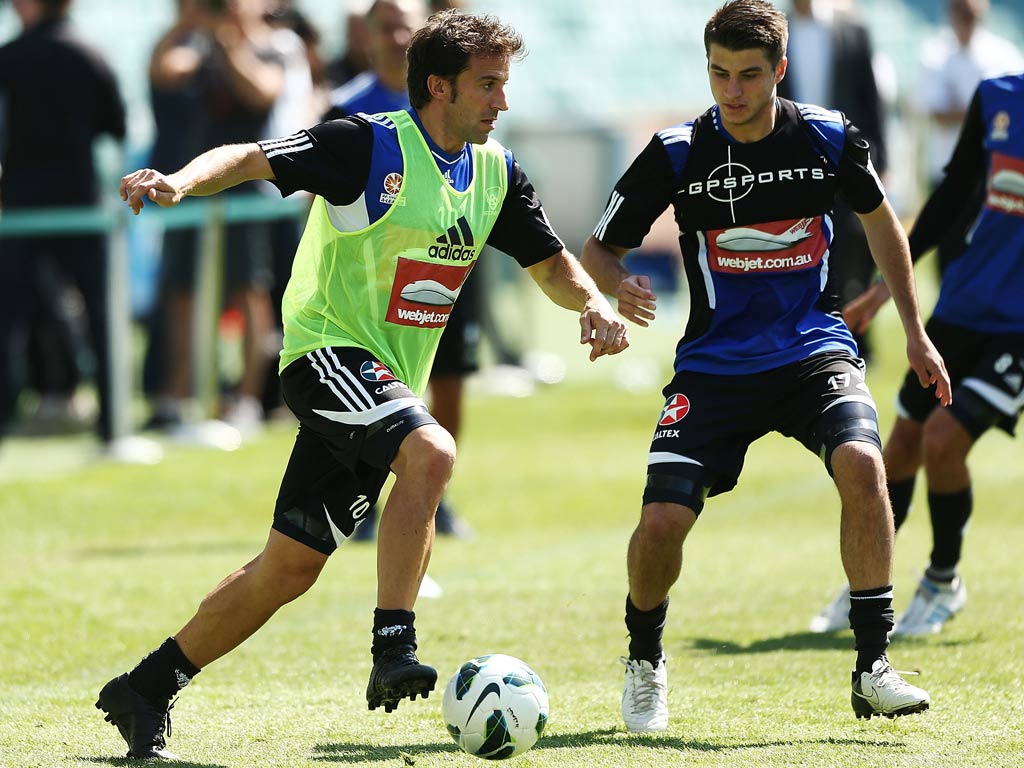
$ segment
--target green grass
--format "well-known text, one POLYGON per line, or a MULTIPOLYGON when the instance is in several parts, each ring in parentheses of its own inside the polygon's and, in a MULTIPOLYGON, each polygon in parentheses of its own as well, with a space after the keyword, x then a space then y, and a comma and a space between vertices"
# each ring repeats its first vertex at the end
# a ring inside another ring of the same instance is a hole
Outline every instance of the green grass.
MULTIPOLYGON (((661 402, 657 390, 628 391, 615 384, 652 365, 662 379, 673 342, 671 327, 635 335, 635 350, 590 367, 580 350, 558 345, 575 334, 572 317, 557 313, 544 337, 570 363, 566 382, 521 400, 473 392, 451 496, 478 534, 472 542, 438 540, 430 570, 446 595, 417 605, 421 655, 447 678, 464 659, 489 651, 524 658, 547 682, 551 706, 550 728, 536 748, 515 760, 519 766, 1024 766, 1024 683, 1020 495, 1024 473, 1019 445, 1000 434, 985 436, 972 459, 977 501, 962 571, 971 593, 967 608, 939 637, 893 643, 890 653, 897 668, 920 668, 934 707, 922 715, 895 720, 856 721, 848 703, 853 638, 847 633, 819 637, 804 632, 808 620, 841 582, 836 493, 817 461, 792 441, 770 436, 753 446, 738 490, 710 502, 690 540, 682 580, 676 585, 665 640, 670 660, 671 727, 664 735, 628 736, 620 724, 626 541, 637 519, 648 439, 661 402)), ((124 765, 122 741, 92 706, 101 684, 129 667, 188 619, 203 593, 261 549, 292 437, 282 426, 234 454, 176 448, 156 467, 126 467, 81 461, 82 441, 19 441, 3 446, 0 489, 3 553, 0 563, 0 765, 7 767, 124 765)), ((229 656, 210 666, 179 699, 171 745, 192 766, 472 766, 480 763, 456 750, 441 723, 439 693, 389 714, 366 711, 364 696, 374 592, 374 548, 353 543, 333 557, 317 586, 229 656)), ((897 542, 897 611, 907 603, 931 544, 921 488, 916 509, 897 542)), ((888 428, 903 344, 890 314, 882 319, 878 340, 894 339, 868 377, 888 428)))

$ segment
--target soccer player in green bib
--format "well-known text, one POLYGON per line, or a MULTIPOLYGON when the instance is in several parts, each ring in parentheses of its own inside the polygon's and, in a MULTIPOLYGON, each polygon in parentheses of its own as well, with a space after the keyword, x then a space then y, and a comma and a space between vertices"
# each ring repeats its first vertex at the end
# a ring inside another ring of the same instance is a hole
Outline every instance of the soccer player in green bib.
POLYGON ((122 178, 121 196, 137 215, 147 201, 170 207, 188 196, 210 195, 247 180, 269 179, 286 195, 300 189, 316 194, 283 301, 285 335, 280 368, 284 398, 301 423, 281 486, 268 542, 259 556, 223 580, 202 602, 193 618, 130 671, 106 683, 96 704, 118 728, 134 758, 167 758, 165 727, 172 698, 201 670, 252 635, 282 606, 310 589, 333 550, 350 535, 378 496, 389 471, 397 476, 380 520, 368 707, 392 711, 403 697, 425 696, 435 687, 437 670, 418 661, 413 608, 434 539, 434 514, 455 463, 455 443, 421 401, 437 344, 461 287, 486 242, 516 259, 553 302, 579 313, 582 344, 589 345, 591 361, 629 346, 625 325, 551 229, 533 187, 509 151, 489 137, 500 112, 508 109, 504 90, 511 63, 523 50, 519 33, 495 18, 450 10, 435 15, 416 33, 408 53, 411 110, 345 117, 278 140, 214 148, 171 175, 144 168, 122 178))

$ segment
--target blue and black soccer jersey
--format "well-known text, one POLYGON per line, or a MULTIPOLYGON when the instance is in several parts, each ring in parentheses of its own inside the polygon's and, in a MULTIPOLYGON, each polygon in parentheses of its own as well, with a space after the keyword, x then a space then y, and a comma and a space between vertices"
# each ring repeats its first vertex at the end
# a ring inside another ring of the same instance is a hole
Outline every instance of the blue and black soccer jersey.
MULTIPOLYGON (((275 174, 274 183, 285 197, 300 189, 321 196, 327 202, 332 224, 340 231, 358 231, 379 220, 395 201, 403 179, 403 160, 394 124, 386 116, 364 114, 326 122, 284 138, 259 142, 275 174)), ((564 245, 551 228, 532 184, 511 153, 505 149, 509 174, 508 190, 487 244, 512 256, 524 267, 531 266, 561 251, 564 245)), ((455 155, 442 151, 428 136, 414 110, 410 111, 442 174, 456 190, 467 190, 473 173, 472 154, 467 146, 455 155)))
POLYGON ((885 199, 881 184, 870 163, 868 144, 841 113, 779 99, 775 129, 760 141, 742 144, 726 134, 715 106, 695 120, 659 131, 616 185, 594 235, 605 244, 629 248, 639 246, 655 220, 669 205, 673 205, 691 303, 688 323, 677 349, 674 369, 716 374, 737 374, 767 371, 828 350, 857 354, 856 344, 840 315, 838 293, 830 286, 830 248, 833 236, 832 210, 835 197, 841 194, 855 212, 873 212, 885 199))
POLYGON ((407 110, 411 107, 407 91, 395 91, 385 86, 376 73, 368 71, 362 73, 335 89, 330 96, 331 106, 324 117, 325 121, 362 113, 370 114, 403 110, 407 110))
POLYGON ((966 199, 971 198, 973 190, 983 187, 982 206, 967 235, 964 251, 946 267, 933 317, 950 324, 988 333, 1024 334, 1024 72, 987 79, 977 87, 956 148, 941 183, 927 202, 910 234, 912 256, 917 257, 936 245, 966 199))

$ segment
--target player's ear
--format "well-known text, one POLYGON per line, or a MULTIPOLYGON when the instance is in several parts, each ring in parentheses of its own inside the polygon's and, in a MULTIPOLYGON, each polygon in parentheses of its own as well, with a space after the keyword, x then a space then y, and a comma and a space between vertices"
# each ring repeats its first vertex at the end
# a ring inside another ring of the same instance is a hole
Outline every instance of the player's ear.
POLYGON ((776 85, 782 81, 787 70, 788 64, 788 58, 783 55, 775 69, 775 83, 776 85))
POLYGON ((426 85, 432 100, 443 102, 450 101, 450 95, 452 87, 451 81, 439 75, 428 75, 426 85))

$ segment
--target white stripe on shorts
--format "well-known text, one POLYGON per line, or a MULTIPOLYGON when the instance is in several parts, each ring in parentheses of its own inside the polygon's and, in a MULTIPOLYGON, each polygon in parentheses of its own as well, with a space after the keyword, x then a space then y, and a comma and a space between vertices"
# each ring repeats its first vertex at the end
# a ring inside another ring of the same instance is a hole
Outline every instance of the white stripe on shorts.
POLYGON ((345 381, 337 369, 342 368, 332 353, 333 363, 324 353, 324 349, 318 349, 306 354, 313 368, 319 376, 321 383, 325 384, 338 399, 351 411, 362 411, 373 407, 374 403, 371 398, 366 398, 367 402, 362 400, 359 393, 353 391, 349 383, 345 381))
POLYGON ((346 411, 335 411, 320 409, 313 409, 313 412, 327 419, 340 423, 352 425, 368 425, 376 422, 395 412, 417 405, 425 405, 421 399, 416 397, 406 397, 388 401, 374 408, 358 412, 346 411))
POLYGON ((648 456, 648 467, 654 464, 667 463, 686 463, 703 466, 701 462, 685 456, 668 452, 650 452, 648 456))

